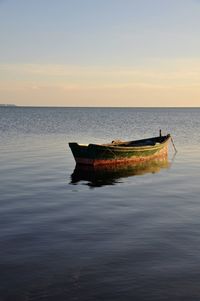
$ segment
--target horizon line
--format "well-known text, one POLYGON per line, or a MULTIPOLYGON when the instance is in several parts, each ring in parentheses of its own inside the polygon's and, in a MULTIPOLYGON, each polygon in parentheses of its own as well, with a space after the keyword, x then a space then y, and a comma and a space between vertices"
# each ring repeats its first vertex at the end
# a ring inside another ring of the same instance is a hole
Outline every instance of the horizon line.
POLYGON ((35 105, 37 106, 31 105, 25 105, 7 104, 0 104, 0 107, 3 108, 25 108, 95 108, 120 108, 133 108, 142 109, 146 108, 153 109, 175 109, 185 109, 189 108, 194 109, 200 109, 200 106, 60 106, 42 105, 41 106, 35 105))

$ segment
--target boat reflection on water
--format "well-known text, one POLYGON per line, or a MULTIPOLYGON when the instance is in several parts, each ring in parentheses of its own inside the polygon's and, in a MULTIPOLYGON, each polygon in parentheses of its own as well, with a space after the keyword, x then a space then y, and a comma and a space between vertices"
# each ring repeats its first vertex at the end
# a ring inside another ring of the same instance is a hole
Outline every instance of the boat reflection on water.
POLYGON ((71 180, 70 184, 77 184, 81 181, 87 181, 86 185, 90 187, 101 187, 107 185, 114 185, 120 182, 123 178, 135 176, 139 176, 144 175, 150 173, 154 174, 155 173, 160 173, 161 169, 165 169, 169 168, 171 164, 168 160, 168 155, 146 161, 129 164, 106 165, 92 166, 80 165, 76 165, 75 169, 71 176, 71 180))

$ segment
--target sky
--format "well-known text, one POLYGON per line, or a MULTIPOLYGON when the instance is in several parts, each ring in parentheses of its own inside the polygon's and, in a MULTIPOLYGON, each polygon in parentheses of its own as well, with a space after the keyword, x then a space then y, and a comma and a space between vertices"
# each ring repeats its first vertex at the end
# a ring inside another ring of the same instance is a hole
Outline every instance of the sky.
POLYGON ((0 0, 0 103, 10 103, 26 106, 87 106, 170 107, 175 106, 186 107, 190 106, 200 107, 200 0, 58 0, 0 0))

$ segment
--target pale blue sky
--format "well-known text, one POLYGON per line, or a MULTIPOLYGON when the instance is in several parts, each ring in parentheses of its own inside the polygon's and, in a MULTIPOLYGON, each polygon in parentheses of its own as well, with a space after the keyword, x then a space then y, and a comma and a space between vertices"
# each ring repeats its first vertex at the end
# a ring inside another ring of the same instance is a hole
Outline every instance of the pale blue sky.
MULTIPOLYGON (((52 83, 61 82, 67 86, 79 89, 81 84, 86 81, 88 89, 95 88, 89 84, 96 78, 95 86, 101 89, 102 77, 110 72, 127 72, 122 77, 122 84, 135 84, 135 78, 126 77, 128 72, 142 73, 140 83, 146 86, 153 83, 148 79, 143 79, 148 72, 160 78, 154 83, 158 85, 166 81, 162 77, 168 72, 175 73, 180 72, 180 76, 186 71, 189 83, 193 84, 194 74, 195 72, 195 89, 199 78, 198 68, 200 59, 200 1, 196 0, 87 0, 61 0, 57 1, 47 0, 0 0, 0 79, 3 83, 0 92, 0 102, 3 102, 3 97, 7 101, 14 101, 14 89, 11 95, 7 92, 9 84, 16 88, 16 99, 24 105, 22 94, 17 94, 18 88, 23 86, 23 81, 37 87, 45 84, 46 89, 53 87, 52 83), (35 70, 45 70, 42 75, 31 75, 24 71, 30 66, 35 70), (89 71, 90 76, 84 76, 84 70, 89 71), (98 73, 100 68, 103 68, 104 75, 98 73), (57 69, 62 69, 61 73, 51 71, 57 69), (185 62, 186 69, 183 68, 185 62), (65 71, 63 76, 63 67, 65 71), (71 73, 66 71, 70 69, 71 73)), ((79 98, 81 94, 80 105, 88 105, 87 98, 92 100, 92 94, 88 97, 89 89, 82 100, 84 90, 76 95, 66 95, 66 102, 64 94, 59 96, 63 99, 59 105, 72 105, 69 100, 70 96, 79 106, 79 98)), ((104 83, 111 85, 114 93, 114 87, 120 83, 114 76, 107 79, 104 83)), ((40 98, 44 105, 48 103, 48 94, 43 91, 40 98)), ((127 105, 137 105, 136 99, 129 98, 127 105)), ((200 93, 196 91, 194 104, 198 105, 200 93)), ((110 97, 110 105, 114 105, 115 98, 113 93, 110 97)), ((29 90, 30 101, 34 102, 34 95, 31 96, 29 90)), ((173 95, 173 88, 168 97, 173 95)), ((106 91, 103 92, 102 97, 106 96, 106 91)), ((169 80, 167 88, 171 88, 169 80)), ((144 104, 148 106, 148 98, 144 104)), ((100 98, 96 104, 100 105, 100 98)), ((182 78, 178 78, 179 84, 182 78)), ((145 100, 144 94, 141 99, 145 100)), ((166 98, 162 104, 165 105, 166 98)), ((187 81, 187 76, 183 81, 187 81)), ((153 94, 149 101, 153 99, 153 94)))

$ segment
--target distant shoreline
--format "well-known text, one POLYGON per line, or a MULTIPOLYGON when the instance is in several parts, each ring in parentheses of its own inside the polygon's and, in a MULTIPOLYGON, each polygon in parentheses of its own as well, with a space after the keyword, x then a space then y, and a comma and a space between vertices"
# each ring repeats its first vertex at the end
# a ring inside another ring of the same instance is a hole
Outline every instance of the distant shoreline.
POLYGON ((74 106, 27 106, 11 104, 0 104, 0 107, 5 107, 24 108, 39 108, 43 109, 48 108, 69 109, 200 109, 200 107, 175 107, 158 107, 140 107, 138 106, 132 107, 124 106, 126 107, 112 106, 74 106))
POLYGON ((0 107, 17 107, 17 105, 13 104, 0 104, 0 107))

